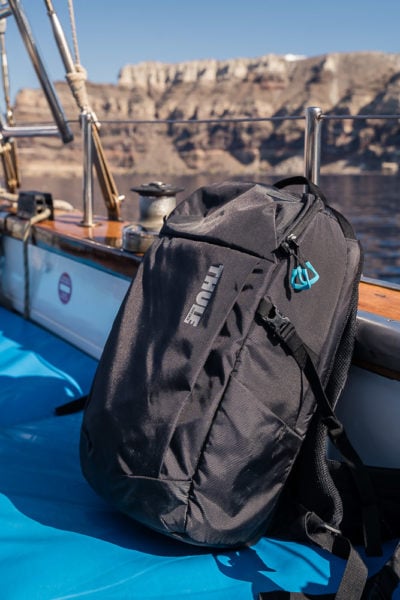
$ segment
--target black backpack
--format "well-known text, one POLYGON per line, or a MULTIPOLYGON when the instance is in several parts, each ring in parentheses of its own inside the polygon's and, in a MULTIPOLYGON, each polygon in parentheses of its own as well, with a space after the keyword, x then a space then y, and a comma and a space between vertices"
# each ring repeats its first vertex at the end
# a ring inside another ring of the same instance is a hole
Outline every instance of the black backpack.
MULTIPOLYGON (((296 535, 334 551, 342 537, 343 501, 335 481, 341 479, 326 458, 326 436, 339 448, 357 498, 356 511, 362 514, 360 524, 369 553, 379 552, 379 518, 370 479, 333 411, 345 383, 352 356, 361 262, 360 246, 346 218, 328 206, 320 189, 300 176, 271 185, 253 183, 227 182, 199 189, 180 204, 165 221, 159 237, 148 250, 121 307, 104 349, 85 411, 81 434, 81 466, 88 483, 104 498, 126 514, 153 529, 189 543, 225 549, 251 543, 266 534, 296 535), (306 193, 288 192, 285 186, 307 184, 306 193), (281 524, 291 524, 286 532, 281 524)), ((337 553, 357 563, 352 547, 344 542, 337 553)), ((365 584, 366 573, 362 572, 359 588, 365 584)))

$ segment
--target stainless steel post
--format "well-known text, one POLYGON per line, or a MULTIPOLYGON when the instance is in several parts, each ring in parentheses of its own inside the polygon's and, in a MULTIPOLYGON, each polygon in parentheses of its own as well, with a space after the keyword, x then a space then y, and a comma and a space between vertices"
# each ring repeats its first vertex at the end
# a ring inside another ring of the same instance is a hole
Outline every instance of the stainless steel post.
POLYGON ((66 143, 73 139, 73 135, 60 104, 54 88, 49 79, 45 68, 34 39, 28 22, 19 0, 9 0, 9 4, 24 43, 47 100, 62 139, 66 143))
POLYGON ((59 132, 58 128, 54 125, 38 125, 12 126, 4 125, 0 119, 0 133, 6 138, 15 137, 23 137, 27 138, 34 137, 59 137, 59 132))
POLYGON ((304 154, 304 173, 305 177, 317 185, 319 184, 320 170, 321 140, 322 110, 318 107, 308 107, 305 111, 306 124, 305 129, 304 154))
POLYGON ((94 199, 93 196, 93 146, 92 129, 93 125, 92 116, 90 113, 82 112, 80 117, 81 119, 83 143, 83 217, 82 226, 92 227, 94 225, 93 218, 94 199))

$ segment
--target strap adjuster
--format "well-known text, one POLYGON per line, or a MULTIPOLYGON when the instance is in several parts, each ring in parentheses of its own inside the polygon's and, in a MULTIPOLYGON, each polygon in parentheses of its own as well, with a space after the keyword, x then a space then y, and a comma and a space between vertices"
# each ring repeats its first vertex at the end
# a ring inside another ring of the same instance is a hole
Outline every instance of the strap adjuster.
POLYGON ((277 308, 277 307, 270 302, 269 303, 264 299, 262 299, 257 310, 257 313, 261 318, 265 324, 271 331, 277 337, 284 341, 294 332, 294 327, 289 318, 283 315, 277 308))

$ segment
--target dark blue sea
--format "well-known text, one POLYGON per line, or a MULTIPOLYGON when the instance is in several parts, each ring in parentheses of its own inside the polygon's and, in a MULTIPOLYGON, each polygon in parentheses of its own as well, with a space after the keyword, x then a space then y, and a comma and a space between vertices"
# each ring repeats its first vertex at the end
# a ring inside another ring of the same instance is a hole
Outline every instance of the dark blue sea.
MULTIPOLYGON (((329 204, 338 209, 350 220, 363 245, 364 253, 364 276, 388 281, 400 284, 400 175, 361 174, 357 175, 321 175, 320 186, 327 197, 329 204)), ((226 179, 226 176, 216 174, 179 177, 159 175, 153 176, 134 175, 115 176, 116 182, 120 193, 126 196, 122 210, 124 219, 135 220, 138 214, 138 195, 130 190, 131 187, 157 180, 183 187, 185 191, 178 194, 178 202, 199 186, 226 179)), ((37 179, 30 177, 28 184, 32 188, 52 192, 54 196, 71 202, 77 207, 81 207, 82 189, 80 179, 37 179)), ((101 214, 106 214, 99 190, 95 187, 95 211, 101 214)), ((279 177, 267 177, 254 175, 251 179, 273 184, 279 177)))

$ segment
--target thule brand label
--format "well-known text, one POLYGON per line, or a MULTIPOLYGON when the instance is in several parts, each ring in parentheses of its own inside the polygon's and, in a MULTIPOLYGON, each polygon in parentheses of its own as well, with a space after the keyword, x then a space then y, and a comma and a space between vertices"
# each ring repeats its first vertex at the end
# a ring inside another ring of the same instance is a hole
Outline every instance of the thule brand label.
POLYGON ((195 303, 191 307, 184 320, 184 322, 195 327, 197 327, 206 309, 215 290, 223 270, 223 265, 211 265, 209 269, 202 285, 196 297, 195 303))

